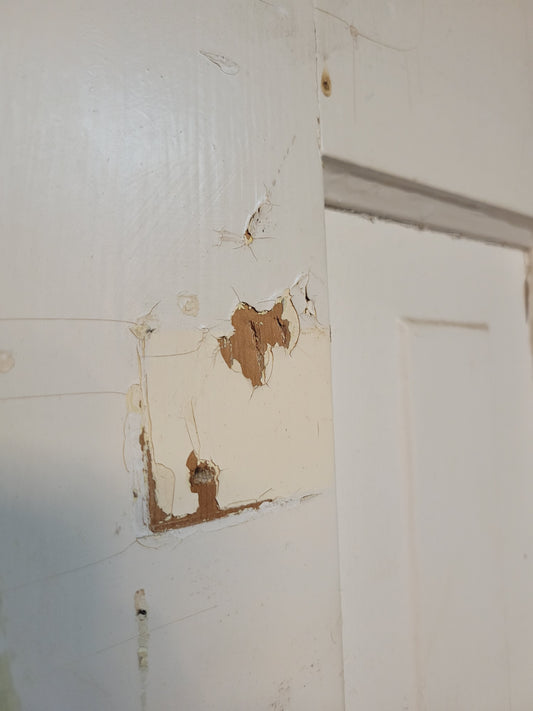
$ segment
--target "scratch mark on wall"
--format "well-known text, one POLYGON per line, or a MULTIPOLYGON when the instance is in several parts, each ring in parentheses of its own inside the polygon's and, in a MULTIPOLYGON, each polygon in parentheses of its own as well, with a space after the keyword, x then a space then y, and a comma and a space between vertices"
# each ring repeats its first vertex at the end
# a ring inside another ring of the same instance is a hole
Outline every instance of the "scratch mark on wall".
POLYGON ((240 66, 236 62, 222 54, 214 53, 202 50, 198 50, 200 54, 205 57, 214 64, 224 73, 230 75, 236 75, 240 70, 240 66))
POLYGON ((220 352, 229 368, 234 368, 235 361, 239 363, 243 375, 256 387, 263 385, 267 382, 267 368, 273 361, 273 347, 279 346, 291 352, 299 338, 299 320, 298 315, 292 303, 289 290, 288 289, 270 310, 259 311, 245 302, 240 302, 232 315, 231 321, 234 331, 233 335, 219 337, 220 352))
POLYGON ((116 552, 102 558, 87 563, 83 565, 61 571, 42 577, 30 580, 2 590, 2 594, 9 594, 18 590, 48 582, 57 578, 72 574, 106 562, 114 558, 122 555, 136 544, 142 545, 137 538, 116 552))
POLYGON ((106 318, 60 317, 0 317, 0 322, 23 321, 33 321, 44 322, 51 321, 55 322, 59 321, 92 322, 115 323, 120 324, 135 325, 135 322, 127 320, 106 318))
POLYGON ((140 589, 135 592, 134 599, 134 605, 138 628, 138 637, 137 654, 138 666, 140 674, 141 690, 141 706, 144 711, 146 708, 146 678, 148 667, 148 646, 149 640, 148 611, 144 589, 140 589))
POLYGON ((268 1, 269 0, 259 0, 262 4, 266 5, 274 9, 280 14, 284 16, 288 16, 288 12, 286 8, 280 6, 268 1))
POLYGON ((423 4, 422 9, 421 18, 419 22, 418 34, 416 43, 410 45, 402 46, 384 42, 372 36, 362 32, 356 27, 341 17, 325 9, 316 7, 315 10, 340 22, 349 30, 350 34, 354 40, 361 38, 367 41, 383 48, 398 52, 410 52, 417 51, 420 45, 422 39, 423 21, 423 4))
POLYGON ((87 391, 85 392, 62 392, 58 393, 36 394, 16 396, 12 396, 0 397, 0 402, 16 400, 24 400, 46 398, 52 398, 72 396, 78 397, 78 396, 101 395, 118 395, 123 397, 127 395, 127 393, 120 391, 87 391))
POLYGON ((15 364, 15 360, 12 352, 4 350, 0 350, 0 373, 7 373, 13 368, 15 364))
POLYGON ((161 358, 168 358, 175 357, 184 356, 199 352, 204 344, 205 340, 209 334, 209 329, 205 328, 200 329, 202 335, 196 347, 185 351, 180 351, 168 353, 151 354, 147 354, 143 357, 146 359, 161 358))
POLYGON ((156 303, 148 313, 136 320, 134 324, 130 329, 132 333, 139 341, 144 343, 145 339, 151 335, 156 330, 159 325, 159 322, 157 318, 153 313, 158 304, 156 303))
MULTIPOLYGON (((159 625, 150 628, 150 634, 152 635, 159 630, 175 624, 177 624, 202 614, 218 608, 218 605, 212 605, 212 606, 198 610, 187 615, 173 619, 159 625)), ((128 643, 138 638, 138 636, 126 638, 92 652, 91 654, 85 656, 90 656, 104 653, 110 650, 128 643)), ((87 657, 79 657, 74 661, 78 662, 87 657)))

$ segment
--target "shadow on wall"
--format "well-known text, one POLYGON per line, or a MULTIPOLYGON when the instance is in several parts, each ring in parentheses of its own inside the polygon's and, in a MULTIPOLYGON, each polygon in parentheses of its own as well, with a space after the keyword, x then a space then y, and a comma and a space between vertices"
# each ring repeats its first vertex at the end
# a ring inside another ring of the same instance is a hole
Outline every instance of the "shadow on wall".
POLYGON ((0 419, 5 423, 0 440, 2 488, 0 507, 0 704, 1 711, 47 711, 74 708, 78 711, 90 711, 98 707, 109 709, 142 709, 136 654, 138 632, 133 595, 141 585, 132 554, 138 546, 132 526, 131 482, 121 460, 120 448, 115 452, 111 445, 121 441, 124 416, 124 397, 92 396, 57 397, 0 402, 0 419))

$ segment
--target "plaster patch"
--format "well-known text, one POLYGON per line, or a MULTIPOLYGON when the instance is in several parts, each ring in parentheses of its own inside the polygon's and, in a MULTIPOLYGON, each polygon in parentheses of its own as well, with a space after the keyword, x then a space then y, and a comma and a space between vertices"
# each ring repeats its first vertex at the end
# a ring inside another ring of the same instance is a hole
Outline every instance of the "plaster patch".
POLYGON ((181 330, 162 321, 155 330, 142 328, 138 339, 139 381, 130 388, 125 433, 125 461, 135 480, 134 492, 144 493, 134 501, 141 526, 157 533, 208 522, 291 500, 302 501, 309 492, 318 493, 332 484, 332 436, 329 382, 329 331, 308 314, 315 311, 301 278, 262 312, 242 301, 235 310, 231 323, 218 323, 215 328, 181 330), (301 329, 302 318, 310 327, 301 329))
POLYGON ((178 295, 177 300, 178 306, 184 315, 192 317, 198 316, 200 310, 198 297, 194 294, 183 293, 178 295))

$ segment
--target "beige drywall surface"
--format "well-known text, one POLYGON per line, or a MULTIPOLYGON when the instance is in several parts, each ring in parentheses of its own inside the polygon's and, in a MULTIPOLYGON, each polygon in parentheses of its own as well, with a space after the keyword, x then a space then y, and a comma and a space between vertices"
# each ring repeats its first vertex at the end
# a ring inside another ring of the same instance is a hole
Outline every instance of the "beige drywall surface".
POLYGON ((314 27, 311 9, 306 2, 157 3, 7 2, 0 22, 3 96, 0 224, 4 246, 0 286, 0 391, 2 498, 0 504, 1 702, 26 711, 116 709, 341 709, 342 703, 339 600, 330 395, 329 340, 320 160, 317 133, 314 27), (286 343, 265 343, 265 377, 255 388, 235 363, 228 368, 219 339, 233 337, 232 316, 242 303, 261 313, 285 299, 280 329, 291 336, 286 343), (190 453, 216 466, 220 507, 245 506, 241 513, 155 535, 150 531, 147 467, 156 472, 157 494, 176 519, 195 511, 197 495, 190 492, 190 453))

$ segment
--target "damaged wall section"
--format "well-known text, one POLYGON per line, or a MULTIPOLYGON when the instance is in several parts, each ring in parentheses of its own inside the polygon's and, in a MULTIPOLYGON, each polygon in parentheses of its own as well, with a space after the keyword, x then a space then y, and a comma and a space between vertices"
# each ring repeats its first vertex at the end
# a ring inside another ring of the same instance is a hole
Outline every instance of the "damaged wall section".
POLYGON ((140 384, 131 386, 142 400, 137 445, 141 449, 144 484, 143 521, 154 532, 184 527, 258 508, 264 503, 314 493, 331 484, 331 468, 326 456, 331 449, 331 416, 327 374, 329 370, 329 332, 318 323, 307 292, 307 275, 276 299, 270 308, 261 310, 241 300, 235 309, 230 322, 217 329, 175 330, 161 327, 155 310, 138 321, 132 331, 138 340, 140 384))

